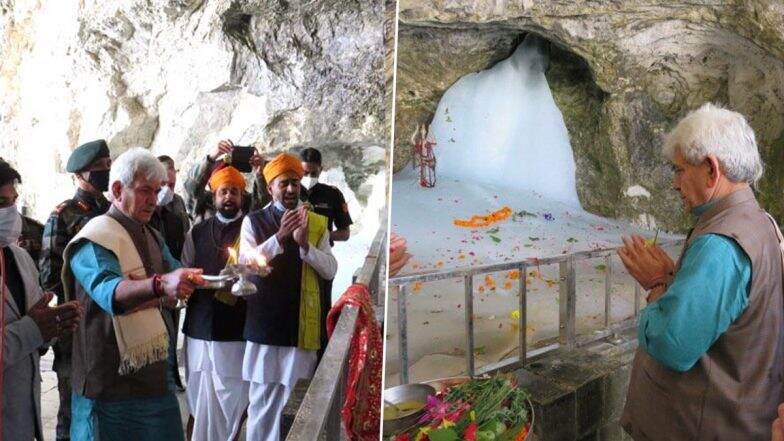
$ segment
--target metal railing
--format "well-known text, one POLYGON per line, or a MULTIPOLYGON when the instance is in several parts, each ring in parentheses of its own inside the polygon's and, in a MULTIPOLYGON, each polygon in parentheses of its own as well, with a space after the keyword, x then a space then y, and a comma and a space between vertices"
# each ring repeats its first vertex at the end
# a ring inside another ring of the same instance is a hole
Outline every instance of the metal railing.
MULTIPOLYGON (((307 390, 287 437, 286 441, 311 441, 315 439, 324 439, 328 441, 348 439, 341 422, 341 410, 345 399, 346 381, 351 342, 354 335, 358 313, 357 307, 345 306, 342 311, 325 351, 307 390)), ((383 226, 376 235, 363 265, 354 275, 354 282, 368 286, 372 298, 377 300, 382 286, 379 279, 385 276, 386 232, 383 226)))
MULTIPOLYGON (((612 324, 610 315, 612 300, 611 290, 612 282, 612 272, 611 257, 620 247, 599 249, 543 258, 530 258, 525 260, 404 275, 389 279, 389 287, 398 287, 397 303, 397 327, 401 385, 409 382, 408 336, 407 323, 407 299, 410 285, 418 282, 422 283, 463 277, 465 303, 464 309, 466 362, 466 371, 469 376, 481 375, 514 365, 522 365, 531 360, 561 347, 570 348, 579 347, 615 335, 635 325, 639 311, 641 293, 639 284, 635 283, 634 304, 634 317, 612 324), (520 272, 518 291, 519 297, 519 347, 516 355, 485 367, 479 370, 475 368, 474 309, 473 278, 478 275, 510 270, 520 272), (529 351, 527 347, 527 284, 526 277, 528 268, 552 264, 559 264, 559 334, 557 343, 534 349, 529 351), (596 258, 603 258, 605 267, 604 319, 604 328, 590 335, 578 336, 576 329, 576 262, 596 258)), ((676 240, 660 244, 664 247, 680 246, 684 240, 676 240)))
POLYGON ((382 227, 376 235, 371 245, 363 266, 356 271, 353 277, 353 282, 367 286, 372 296, 373 304, 377 306, 382 306, 385 300, 386 256, 386 232, 382 227))

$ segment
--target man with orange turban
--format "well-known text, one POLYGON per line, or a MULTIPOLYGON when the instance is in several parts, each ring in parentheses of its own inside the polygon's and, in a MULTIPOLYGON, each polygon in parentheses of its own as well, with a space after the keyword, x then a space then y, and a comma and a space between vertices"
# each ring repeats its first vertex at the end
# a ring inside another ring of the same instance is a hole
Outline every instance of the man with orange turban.
MULTIPOLYGON (((208 182, 213 173, 221 167, 231 163, 236 145, 229 139, 222 140, 190 170, 183 185, 185 191, 184 196, 185 204, 194 224, 215 215, 217 208, 212 205, 213 198, 208 189, 208 182)), ((251 191, 243 193, 243 211, 247 213, 263 207, 271 200, 266 192, 267 185, 263 178, 262 171, 266 161, 257 150, 248 160, 251 170, 248 176, 251 191)), ((235 168, 242 169, 239 165, 234 164, 235 168)))
MULTIPOLYGON (((187 399, 192 417, 189 427, 192 441, 231 441, 239 434, 243 414, 248 404, 248 383, 242 379, 242 364, 245 348, 243 333, 246 311, 246 300, 234 296, 225 289, 197 289, 188 301, 184 327, 188 371, 187 386, 187 399)), ((195 225, 187 235, 181 260, 189 267, 203 268, 203 274, 216 275, 228 264, 237 263, 230 257, 229 248, 239 251, 239 239, 243 216, 242 210, 246 181, 238 170, 230 166, 215 168, 209 180, 209 187, 213 195, 213 204, 217 211, 215 215, 195 225)))
POLYGON ((317 363, 317 353, 326 346, 326 317, 331 302, 328 282, 333 279, 337 270, 337 262, 331 251, 326 217, 309 211, 300 201, 300 180, 304 174, 300 159, 293 155, 282 153, 264 166, 263 174, 273 201, 261 210, 253 212, 246 217, 242 224, 240 251, 241 260, 254 260, 259 255, 264 257, 272 269, 267 277, 254 279, 259 293, 247 298, 247 316, 243 335, 247 341, 242 370, 244 379, 249 382, 249 396, 247 440, 280 440, 280 419, 283 408, 297 380, 312 377, 317 363))

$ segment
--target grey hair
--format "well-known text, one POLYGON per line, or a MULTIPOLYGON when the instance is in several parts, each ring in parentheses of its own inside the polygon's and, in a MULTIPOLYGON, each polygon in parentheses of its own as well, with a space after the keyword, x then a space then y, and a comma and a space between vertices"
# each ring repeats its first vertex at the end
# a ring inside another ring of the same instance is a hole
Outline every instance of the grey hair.
POLYGON ((167 180, 167 173, 163 164, 151 153, 146 149, 138 147, 128 150, 117 157, 112 163, 110 171, 110 188, 113 183, 119 181, 125 187, 130 186, 137 177, 142 176, 149 180, 155 179, 162 181, 167 180))
POLYGON ((731 182, 756 184, 763 174, 763 165, 753 131, 742 114, 707 103, 683 118, 667 136, 663 149, 663 154, 672 161, 676 148, 690 164, 697 165, 709 155, 716 156, 724 173, 731 182))

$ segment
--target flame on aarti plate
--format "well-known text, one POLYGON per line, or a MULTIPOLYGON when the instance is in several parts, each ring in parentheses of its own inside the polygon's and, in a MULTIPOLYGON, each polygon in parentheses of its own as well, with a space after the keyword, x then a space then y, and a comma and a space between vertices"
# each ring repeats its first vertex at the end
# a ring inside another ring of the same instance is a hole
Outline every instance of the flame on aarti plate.
MULTIPOLYGON (((265 267, 267 264, 266 258, 262 254, 255 250, 251 250, 246 256, 246 259, 250 265, 254 264, 259 267, 265 267)), ((237 251, 233 248, 229 246, 228 251, 230 258, 235 262, 239 262, 237 251)))
POLYGON ((260 267, 265 267, 267 263, 265 257, 259 253, 254 251, 256 264, 260 267))

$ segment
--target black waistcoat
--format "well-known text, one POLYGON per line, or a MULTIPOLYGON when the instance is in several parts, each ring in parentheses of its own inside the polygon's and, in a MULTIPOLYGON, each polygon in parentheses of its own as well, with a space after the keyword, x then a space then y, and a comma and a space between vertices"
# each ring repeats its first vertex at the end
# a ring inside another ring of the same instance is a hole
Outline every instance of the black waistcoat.
MULTIPOLYGON (((256 284, 259 292, 247 298, 247 316, 244 335, 246 340, 260 344, 282 346, 297 346, 298 342, 299 316, 302 270, 299 246, 290 238, 281 244, 285 250, 267 263, 274 269, 266 278, 253 277, 252 281, 256 284)), ((248 215, 254 232, 256 243, 261 244, 277 232, 282 214, 271 205, 248 215)), ((322 321, 321 331, 322 349, 325 345, 326 337, 325 321, 328 310, 330 292, 324 280, 318 277, 322 303, 322 321)))
MULTIPOLYGON (((199 289, 189 298, 183 331, 188 337, 211 341, 244 341, 243 335, 246 313, 246 303, 244 299, 231 296, 235 303, 231 305, 215 298, 215 290, 199 289)), ((242 218, 227 224, 222 224, 216 217, 212 217, 194 226, 192 230, 195 252, 194 267, 203 269, 205 275, 217 275, 225 266, 228 256, 228 249, 236 240, 240 233, 242 218)))

